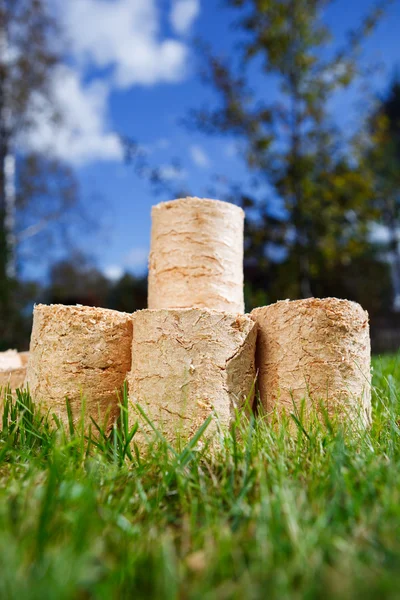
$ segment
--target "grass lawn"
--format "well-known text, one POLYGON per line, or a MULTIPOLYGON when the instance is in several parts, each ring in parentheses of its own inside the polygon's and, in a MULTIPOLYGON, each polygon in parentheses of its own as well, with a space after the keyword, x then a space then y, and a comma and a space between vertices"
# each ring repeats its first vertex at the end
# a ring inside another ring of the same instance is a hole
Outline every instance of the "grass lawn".
POLYGON ((88 447, 81 432, 63 432, 52 420, 44 422, 32 412, 28 400, 20 396, 21 405, 7 406, 0 438, 0 599, 103 599, 126 598, 188 599, 273 598, 400 598, 400 356, 374 359, 374 424, 370 432, 357 436, 316 426, 288 437, 285 422, 274 432, 262 423, 250 424, 240 436, 228 438, 214 457, 207 447, 190 445, 177 453, 160 440, 146 450, 130 452, 126 423, 110 440, 88 447))

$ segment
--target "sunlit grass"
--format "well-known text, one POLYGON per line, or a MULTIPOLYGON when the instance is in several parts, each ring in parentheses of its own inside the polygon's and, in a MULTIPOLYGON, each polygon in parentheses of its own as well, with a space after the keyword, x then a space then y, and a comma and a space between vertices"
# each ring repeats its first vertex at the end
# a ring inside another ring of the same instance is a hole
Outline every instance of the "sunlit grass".
POLYGON ((120 424, 107 434, 93 422, 88 441, 82 429, 71 422, 66 429, 50 415, 39 415, 26 393, 20 393, 15 401, 6 398, 0 437, 0 598, 219 598, 398 598, 400 586, 400 431, 399 427, 400 357, 388 357, 374 360, 374 423, 371 430, 361 435, 316 424, 305 427, 294 418, 295 434, 289 437, 287 421, 272 429, 262 419, 238 424, 233 435, 222 438, 218 448, 195 442, 205 439, 203 430, 186 446, 172 447, 158 435, 146 448, 135 446, 136 426, 128 428, 126 393, 122 401, 120 424))

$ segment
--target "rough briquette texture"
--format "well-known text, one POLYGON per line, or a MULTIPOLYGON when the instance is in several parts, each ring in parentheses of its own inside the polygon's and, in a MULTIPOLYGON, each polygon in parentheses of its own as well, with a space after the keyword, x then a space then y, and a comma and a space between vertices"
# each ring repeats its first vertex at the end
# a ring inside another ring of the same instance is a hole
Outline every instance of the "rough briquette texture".
POLYGON ((281 301, 272 305, 255 309, 250 315, 258 323, 257 363, 259 387, 262 403, 268 414, 275 409, 293 412, 294 408, 293 401, 298 407, 304 397, 307 407, 322 405, 330 414, 337 413, 354 418, 360 417, 362 424, 369 424, 371 417, 371 362, 368 313, 357 303, 334 298, 320 299, 311 299, 295 301, 281 301))
POLYGON ((152 221, 151 250, 149 264, 149 290, 148 305, 149 309, 172 308, 188 308, 197 307, 237 313, 244 313, 243 278, 243 241, 244 213, 242 209, 230 203, 206 199, 186 198, 159 204, 152 209, 152 221))
POLYGON ((32 397, 45 408, 58 415, 66 423, 67 415, 65 397, 70 400, 74 421, 80 418, 83 396, 85 400, 85 419, 88 424, 90 416, 103 425, 106 414, 110 415, 108 423, 118 414, 118 404, 117 391, 121 390, 131 363, 132 315, 106 309, 80 306, 47 305, 37 305, 34 310, 34 314, 27 379, 32 397))
MULTIPOLYGON (((140 404, 148 416, 170 441, 175 441, 180 436, 187 437, 194 434, 208 416, 215 412, 222 427, 229 427, 236 408, 243 409, 247 397, 252 404, 251 392, 255 378, 255 357, 256 325, 248 316, 212 311, 205 309, 140 310, 133 315, 132 368, 129 379, 131 400, 140 404)), ((137 419, 137 413, 132 409, 132 420, 137 419)), ((209 427, 209 433, 215 431, 215 423, 209 427)), ((144 430, 151 431, 143 424, 144 430)))

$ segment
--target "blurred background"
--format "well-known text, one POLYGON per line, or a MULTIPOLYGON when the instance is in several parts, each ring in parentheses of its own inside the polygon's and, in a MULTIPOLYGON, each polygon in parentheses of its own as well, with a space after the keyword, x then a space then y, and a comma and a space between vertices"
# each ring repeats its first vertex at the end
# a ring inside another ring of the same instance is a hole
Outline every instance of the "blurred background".
POLYGON ((34 302, 97 305, 130 312, 146 306, 146 275, 150 236, 150 208, 157 202, 189 194, 237 202, 246 210, 245 257, 246 304, 248 309, 280 299, 316 296, 337 296, 358 301, 370 312, 374 352, 397 350, 400 346, 400 53, 399 49, 400 3, 359 0, 0 0, 0 349, 28 347, 34 302))

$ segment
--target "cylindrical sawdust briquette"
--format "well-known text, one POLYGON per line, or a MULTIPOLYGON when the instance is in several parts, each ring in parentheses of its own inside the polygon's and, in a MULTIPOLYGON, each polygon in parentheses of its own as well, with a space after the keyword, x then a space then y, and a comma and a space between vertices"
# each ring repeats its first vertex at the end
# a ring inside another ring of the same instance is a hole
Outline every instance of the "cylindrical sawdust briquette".
MULTIPOLYGON (((236 409, 240 411, 252 405, 255 379, 255 357, 256 325, 248 316, 195 308, 191 309, 167 309, 138 311, 133 316, 132 366, 129 378, 129 395, 132 402, 139 404, 158 430, 171 442, 192 436, 210 414, 218 417, 208 426, 208 436, 216 431, 217 421, 224 428, 229 427, 236 415, 236 409)), ((140 420, 142 432, 153 433, 146 422, 138 417, 138 412, 131 406, 130 421, 140 420)))
POLYGON ((68 420, 66 402, 66 397, 70 401, 74 422, 81 418, 83 398, 85 423, 89 425, 91 416, 99 425, 110 425, 118 413, 118 397, 131 365, 132 315, 106 309, 82 306, 46 305, 36 305, 34 311, 27 379, 32 398, 44 408, 57 415, 65 424, 68 420))
POLYGON ((251 316, 258 324, 257 356, 258 382, 262 404, 267 414, 275 410, 293 412, 301 407, 302 401, 306 416, 312 408, 326 410, 328 415, 355 420, 366 426, 371 422, 371 360, 368 313, 357 303, 333 298, 320 299, 311 298, 297 301, 283 301, 253 310, 251 316))
MULTIPOLYGON (((8 386, 13 392, 17 389, 21 389, 24 387, 26 375, 27 352, 19 353, 15 350, 8 350, 8 351, 0 353, 0 387, 3 392, 8 386)), ((0 398, 0 403, 2 402, 3 398, 0 398)))
POLYGON ((244 213, 241 208, 226 202, 191 197, 158 204, 152 208, 151 250, 149 264, 149 278, 148 305, 149 309, 174 308, 192 308, 196 307, 238 313, 244 313, 243 272, 243 245, 244 213))

